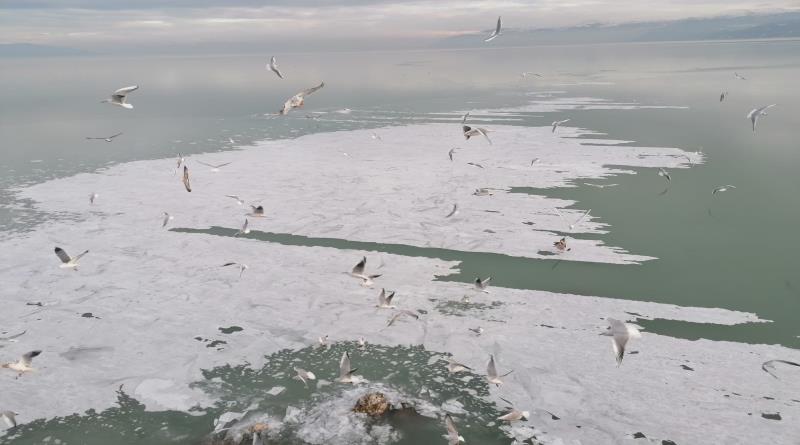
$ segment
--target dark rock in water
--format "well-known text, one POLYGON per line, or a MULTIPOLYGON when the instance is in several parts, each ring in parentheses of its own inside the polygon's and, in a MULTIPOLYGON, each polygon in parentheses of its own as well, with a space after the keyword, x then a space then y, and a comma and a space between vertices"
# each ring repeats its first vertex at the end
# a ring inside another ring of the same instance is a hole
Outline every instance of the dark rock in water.
POLYGON ((644 434, 640 432, 637 432, 633 434, 633 438, 635 439, 646 438, 645 434, 644 434))
POLYGON ((392 408, 384 394, 379 392, 375 392, 371 393, 368 393, 358 399, 353 409, 354 412, 363 413, 373 417, 376 417, 384 415, 392 408))
POLYGON ((242 328, 238 326, 230 326, 232 327, 224 328, 223 327, 217 328, 224 334, 230 334, 236 332, 243 331, 243 328, 242 328))
POLYGON ((766 419, 773 420, 778 420, 778 421, 782 420, 780 413, 762 413, 761 416, 766 419))

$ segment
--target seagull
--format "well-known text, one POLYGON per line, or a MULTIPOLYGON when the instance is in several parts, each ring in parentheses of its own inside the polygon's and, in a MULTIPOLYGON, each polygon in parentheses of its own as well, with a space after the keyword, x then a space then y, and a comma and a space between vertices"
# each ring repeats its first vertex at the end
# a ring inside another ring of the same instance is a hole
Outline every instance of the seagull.
POLYGON ((713 189, 712 194, 712 195, 716 195, 716 194, 721 192, 728 191, 729 189, 733 189, 737 188, 733 185, 723 185, 725 186, 720 186, 713 189))
POLYGON ((365 272, 366 260, 365 255, 360 262, 355 265, 349 274, 350 275, 361 280, 361 286, 368 287, 374 284, 373 279, 381 276, 381 274, 366 275, 365 272))
POLYGON ((409 316, 413 318, 418 320, 419 319, 419 315, 411 311, 407 310, 401 310, 397 312, 388 320, 387 324, 387 328, 393 325, 400 317, 405 316, 409 316))
POLYGON ((520 77, 527 78, 528 76, 543 77, 541 74, 533 72, 522 72, 520 77))
POLYGON ((379 304, 375 307, 382 308, 395 308, 395 306, 391 304, 391 299, 395 296, 395 292, 391 292, 387 297, 385 289, 382 289, 378 297, 379 304))
POLYGON ((120 106, 127 109, 133 109, 133 105, 126 103, 126 99, 128 94, 138 89, 139 88, 138 84, 133 86, 125 87, 117 90, 111 95, 109 99, 104 100, 100 103, 111 103, 109 104, 120 106))
POLYGON ((671 177, 669 173, 663 168, 659 168, 658 172, 658 176, 663 177, 669 182, 671 182, 671 177))
POLYGON ((552 124, 552 131, 550 132, 554 133, 557 127, 565 123, 570 121, 570 119, 566 119, 564 120, 558 121, 554 121, 552 124))
POLYGON ((723 102, 725 98, 726 98, 729 93, 726 91, 721 93, 719 98, 719 102, 723 102))
POLYGON ((555 208, 556 211, 563 223, 567 225, 571 231, 573 230, 584 220, 591 210, 591 209, 586 210, 574 223, 570 224, 566 220, 561 213, 558 208, 555 208))
POLYGON ((449 373, 456 373, 468 370, 470 371, 473 369, 469 367, 456 361, 451 358, 448 358, 448 363, 447 367, 449 373))
POLYGON ((89 200, 90 204, 94 204, 94 201, 100 196, 98 193, 94 192, 89 195, 89 200))
POLYGON ((89 250, 87 250, 77 256, 73 258, 68 255, 65 250, 59 247, 55 247, 54 251, 62 263, 59 267, 64 268, 72 268, 73 270, 77 270, 79 261, 83 256, 89 252, 89 250))
POLYGON ((112 142, 113 139, 123 134, 122 132, 121 132, 108 137, 86 137, 87 140, 103 140, 107 142, 112 142))
POLYGON ((359 380, 358 377, 353 375, 357 368, 351 368, 351 364, 349 355, 347 351, 345 351, 342 356, 340 360, 339 371, 339 376, 336 380, 343 383, 358 383, 359 380))
POLYGON ((0 414, 0 418, 5 422, 9 429, 17 426, 15 416, 20 414, 18 413, 10 411, 2 411, 0 414))
POLYGON ((470 112, 466 112, 462 117, 462 126, 465 125, 468 118, 470 114, 470 112))
POLYGON ((231 145, 235 145, 235 141, 231 138, 229 136, 228 140, 231 145))
POLYGON ((382 141, 382 140, 381 136, 374 132, 371 133, 371 138, 374 140, 382 141))
POLYGON ((445 414, 445 424, 447 432, 446 438, 448 439, 448 445, 457 445, 461 442, 465 441, 463 437, 459 434, 457 430, 453 420, 450 414, 445 414))
POLYGON ((474 189, 473 195, 478 196, 492 196, 493 194, 489 189, 485 188, 474 189))
POLYGON ((237 204, 241 206, 242 204, 243 206, 244 202, 238 195, 225 195, 225 196, 236 200, 237 204))
POLYGON ((494 384, 498 387, 503 384, 502 378, 508 375, 513 372, 513 370, 508 372, 502 376, 498 374, 496 367, 495 362, 493 355, 490 355, 490 360, 487 365, 487 380, 490 384, 494 384))
POLYGON ((321 82, 320 85, 302 91, 293 96, 286 101, 283 107, 279 112, 280 115, 285 115, 289 113, 292 109, 302 107, 304 103, 305 96, 309 95, 324 87, 324 82, 321 82))
POLYGON ((755 131, 758 119, 762 116, 767 116, 766 110, 777 105, 778 104, 771 104, 766 106, 765 106, 751 110, 747 115, 747 117, 752 123, 752 129, 754 133, 755 131))
POLYGON ((31 372, 35 370, 32 366, 32 360, 41 354, 42 350, 35 350, 25 353, 19 360, 15 362, 7 363, 0 365, 0 368, 5 368, 13 370, 18 372, 18 377, 27 372, 31 372))
POLYGON ((800 363, 793 362, 784 360, 770 360, 762 363, 762 370, 763 370, 772 376, 777 379, 778 377, 770 371, 775 370, 775 363, 781 363, 789 365, 794 366, 800 367, 800 363))
POLYGON ((458 207, 457 203, 454 203, 453 206, 452 210, 447 214, 445 218, 449 218, 453 216, 458 213, 458 207))
POLYGON ((469 328, 467 329, 473 332, 478 336, 480 336, 484 331, 484 329, 480 326, 476 328, 469 328))
POLYGON ((178 153, 177 163, 176 170, 177 173, 177 169, 179 169, 182 164, 185 163, 185 157, 178 153))
POLYGON ((461 149, 458 147, 453 147, 455 148, 451 148, 448 153, 448 156, 451 162, 453 161, 453 156, 455 152, 456 151, 461 149))
POLYGON ((609 330, 599 335, 609 336, 613 337, 612 342, 613 349, 618 367, 620 366, 624 355, 626 345, 630 338, 641 338, 641 335, 638 329, 621 321, 611 318, 607 318, 610 325, 609 330))
POLYGON ((240 270, 239 278, 241 279, 241 278, 243 274, 248 268, 246 264, 234 262, 228 262, 224 264, 221 267, 233 266, 234 265, 238 266, 240 270))
POLYGON ((492 142, 487 134, 492 130, 488 130, 484 128, 478 128, 480 127, 473 128, 467 125, 463 125, 462 130, 463 128, 463 134, 468 141, 471 137, 480 135, 484 137, 491 146, 492 142))
POLYGON ((741 75, 736 72, 734 72, 734 75, 736 79, 743 80, 748 80, 745 77, 741 75))
POLYGON ((522 420, 527 420, 530 416, 530 411, 523 411, 516 409, 513 405, 513 403, 501 397, 501 399, 510 405, 506 408, 510 410, 509 412, 497 418, 497 420, 511 422, 522 420))
POLYGON ((283 79, 282 73, 280 71, 278 67, 276 61, 276 57, 272 56, 269 63, 268 62, 267 69, 268 69, 275 73, 279 78, 283 79))
POLYGON ((535 158, 531 161, 530 166, 532 166, 537 163, 540 162, 540 158, 535 158))
POLYGON ((264 217, 265 215, 264 209, 262 205, 256 206, 251 206, 253 205, 250 206, 252 210, 248 215, 248 216, 257 217, 264 217))
POLYGON ((570 251, 571 249, 572 248, 567 248, 566 238, 562 237, 559 241, 555 242, 554 245, 559 252, 570 251))
POLYGON ((482 280, 481 281, 480 277, 476 277, 475 281, 474 282, 474 290, 486 293, 490 292, 486 289, 489 285, 490 280, 491 282, 491 277, 488 277, 482 280))
POLYGON ((468 162, 467 165, 471 165, 476 167, 478 168, 485 169, 483 168, 485 167, 480 164, 472 162, 468 162))
POLYGON ((237 236, 243 234, 248 234, 250 233, 250 229, 248 228, 249 222, 247 218, 246 218, 244 223, 241 229, 234 234, 234 236, 237 236))
POLYGON ((365 348, 367 343, 365 338, 364 337, 360 337, 357 342, 358 343, 358 347, 361 349, 365 348))
POLYGON ((297 374, 292 378, 294 379, 302 381, 305 386, 308 387, 307 380, 314 380, 317 378, 313 372, 307 371, 301 368, 295 367, 294 366, 294 370, 297 374))
POLYGON ((322 336, 318 337, 318 343, 317 347, 329 347, 328 342, 327 344, 328 339, 328 335, 324 335, 326 336, 322 336))
POLYGON ((168 213, 166 212, 164 212, 162 213, 163 217, 162 224, 162 228, 166 227, 169 222, 170 221, 174 219, 174 217, 168 213))
POLYGON ((189 177, 189 172, 188 168, 184 163, 183 177, 182 181, 187 191, 188 192, 192 192, 189 177))
POLYGON ((214 172, 218 172, 220 168, 225 166, 231 164, 231 162, 228 162, 220 164, 215 164, 217 165, 207 163, 202 161, 196 161, 199 163, 206 166, 211 167, 211 171, 214 172))
POLYGON ((498 16, 496 27, 493 31, 483 42, 487 42, 491 41, 501 34, 501 18, 502 17, 498 16))

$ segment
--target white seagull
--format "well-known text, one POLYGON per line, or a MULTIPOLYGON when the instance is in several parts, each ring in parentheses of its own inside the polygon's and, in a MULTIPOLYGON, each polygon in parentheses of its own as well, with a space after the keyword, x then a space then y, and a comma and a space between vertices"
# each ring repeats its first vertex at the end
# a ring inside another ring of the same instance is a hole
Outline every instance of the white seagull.
POLYGON ((353 277, 361 279, 361 286, 368 287, 374 284, 373 279, 381 276, 381 274, 377 274, 369 275, 365 274, 366 258, 365 255, 360 262, 355 265, 349 274, 353 277))
POLYGON ((491 130, 483 128, 475 127, 475 128, 465 125, 462 127, 464 136, 468 140, 474 136, 483 136, 487 141, 492 146, 492 142, 488 135, 491 130))
POLYGON ((769 104, 771 105, 764 106, 759 108, 753 109, 747 114, 747 118, 752 121, 752 131, 755 132, 758 120, 762 116, 767 116, 766 110, 777 105, 778 104, 769 104))
POLYGON ((543 77, 541 74, 533 72, 522 72, 520 77, 527 78, 528 76, 543 77))
POLYGON ((234 262, 228 262, 224 264, 220 267, 234 266, 234 265, 239 267, 240 272, 239 276, 240 280, 243 274, 248 268, 246 264, 234 262))
POLYGON ((382 308, 386 308, 391 309, 396 307, 390 303, 395 295, 394 291, 387 295, 385 289, 382 289, 378 297, 378 305, 375 307, 382 308))
POLYGON ((7 363, 0 365, 0 368, 4 368, 13 370, 18 372, 18 377, 22 375, 23 373, 35 371, 35 368, 32 367, 32 360, 41 354, 42 350, 36 350, 25 353, 19 360, 15 362, 7 363))
POLYGON ((488 277, 482 280, 481 281, 480 277, 476 277, 475 281, 474 282, 474 290, 479 291, 485 293, 490 293, 487 289, 491 280, 491 277, 488 277))
POLYGON ((445 414, 445 424, 447 432, 446 437, 448 441, 448 445, 457 445, 465 440, 458 432, 455 425, 453 420, 450 414, 445 414))
POLYGON ((305 386, 308 387, 307 380, 314 380, 317 378, 313 372, 307 371, 303 369, 298 367, 293 367, 296 374, 293 379, 297 380, 302 381, 305 386))
POLYGON ((552 131, 550 132, 554 133, 557 127, 561 125, 570 121, 570 119, 563 119, 565 120, 558 121, 554 121, 552 124, 552 131))
POLYGON ((94 192, 89 195, 89 200, 90 204, 94 204, 95 200, 100 196, 98 193, 94 192))
POLYGON ((659 168, 658 172, 658 176, 663 177, 669 182, 671 182, 671 177, 669 173, 663 168, 659 168))
POLYGON ((265 213, 264 209, 262 205, 256 206, 250 205, 252 212, 248 214, 248 216, 257 217, 264 217, 265 213))
POLYGON ((244 223, 241 229, 234 234, 234 236, 236 236, 244 234, 248 234, 250 233, 249 224, 249 220, 246 218, 244 223))
POLYGON ((183 176, 182 181, 183 183, 187 192, 191 192, 192 191, 190 183, 189 172, 188 167, 184 164, 183 176))
POLYGON ((495 30, 483 41, 487 42, 491 41, 501 34, 501 24, 502 26, 501 18, 499 15, 498 17, 495 30))
POLYGON ((458 212, 458 207, 457 203, 454 203, 453 206, 452 210, 447 214, 445 218, 449 218, 457 214, 458 212))
POLYGON ((355 384, 359 382, 360 378, 352 374, 358 369, 356 368, 351 368, 351 364, 349 355, 347 351, 345 351, 342 356, 340 360, 339 371, 339 376, 337 379, 338 382, 347 383, 351 383, 355 384))
POLYGON ((133 105, 126 103, 126 99, 128 94, 138 89, 139 88, 138 84, 133 86, 125 87, 117 90, 111 95, 109 99, 104 100, 100 103, 111 103, 109 104, 120 106, 127 109, 133 109, 133 105))
POLYGON ((212 164, 201 161, 196 161, 199 163, 206 166, 211 167, 211 171, 214 172, 218 172, 220 168, 225 166, 231 164, 231 162, 229 162, 218 164, 212 164))
POLYGON ((77 270, 79 261, 83 256, 89 252, 89 250, 85 251, 73 258, 68 255, 65 250, 59 247, 55 247, 54 251, 62 263, 59 267, 64 268, 72 268, 73 270, 77 270))
POLYGON ((513 372, 513 370, 506 373, 507 374, 499 375, 496 368, 495 361, 493 355, 490 355, 490 360, 487 365, 487 381, 492 384, 494 384, 498 387, 503 384, 502 378, 508 375, 513 372))
POLYGON ((276 74, 279 78, 283 79, 282 73, 280 71, 278 67, 276 61, 276 57, 272 56, 269 63, 268 62, 267 68, 276 74))
POLYGON ((225 195, 225 196, 233 199, 236 200, 237 204, 241 206, 242 204, 243 206, 244 202, 238 195, 225 195))
POLYGON ((720 186, 713 189, 712 194, 712 195, 716 195, 718 193, 728 191, 729 189, 733 189, 737 188, 733 185, 723 185, 725 186, 720 186))
POLYGON ((408 316, 418 320, 419 319, 419 315, 411 311, 407 310, 400 310, 395 313, 387 322, 387 327, 389 327, 393 325, 400 317, 404 316, 408 316))
POLYGON ((286 101, 283 107, 279 112, 280 115, 285 115, 289 113, 292 109, 298 108, 303 106, 304 102, 305 96, 309 95, 324 87, 324 82, 321 82, 320 85, 302 91, 293 96, 286 101))
POLYGON ((163 212, 162 214, 163 218, 162 223, 162 228, 166 227, 169 222, 175 218, 167 212, 163 212))
POLYGON ((456 373, 469 370, 470 371, 473 369, 465 365, 456 361, 452 358, 448 358, 448 363, 447 367, 449 373, 456 373))
POLYGON ((86 137, 87 140, 103 140, 107 142, 112 142, 114 138, 115 138, 123 134, 122 132, 106 137, 86 137))
POLYGON ((510 405, 506 408, 510 410, 509 412, 497 418, 497 420, 511 422, 522 420, 528 420, 530 416, 530 411, 525 411, 519 410, 515 408, 513 403, 508 400, 501 397, 501 399, 510 405))
POLYGON ((178 154, 177 160, 176 173, 183 163, 185 163, 185 157, 179 153, 178 154))
POLYGON ((734 75, 736 79, 743 80, 748 80, 743 76, 738 73, 739 72, 734 72, 734 75))
POLYGON ((0 411, 0 417, 8 427, 9 429, 18 426, 15 418, 18 413, 11 411, 0 411))
POLYGON ((610 325, 609 329, 600 335, 612 336, 612 345, 618 367, 620 366, 624 355, 627 342, 632 338, 641 338, 641 335, 638 329, 621 321, 611 318, 607 318, 610 325))

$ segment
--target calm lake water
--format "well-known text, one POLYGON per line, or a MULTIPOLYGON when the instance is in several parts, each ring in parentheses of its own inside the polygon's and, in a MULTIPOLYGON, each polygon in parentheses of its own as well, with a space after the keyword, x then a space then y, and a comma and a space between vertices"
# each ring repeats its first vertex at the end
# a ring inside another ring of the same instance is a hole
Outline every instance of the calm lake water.
MULTIPOLYGON (((12 59, 2 60, 0 99, 0 237, 30 230, 45 216, 30 208, 31 203, 17 200, 11 188, 132 160, 161 158, 228 149, 260 140, 293 137, 314 132, 440 121, 458 117, 458 110, 520 106, 533 98, 525 93, 552 91, 565 97, 591 97, 650 105, 675 105, 687 109, 577 110, 559 113, 522 113, 523 121, 497 122, 540 127, 558 119, 644 146, 670 146, 704 152, 706 164, 673 172, 669 189, 653 169, 588 183, 618 185, 603 189, 582 185, 554 190, 514 189, 519 193, 534 193, 573 199, 610 227, 605 243, 659 259, 639 265, 611 265, 527 259, 499 255, 375 245, 371 249, 463 261, 460 275, 444 278, 469 282, 477 275, 490 275, 505 286, 746 311, 773 322, 726 326, 659 320, 642 323, 648 331, 689 339, 704 338, 750 343, 774 343, 800 349, 800 268, 796 259, 800 240, 794 233, 800 222, 797 127, 800 122, 800 41, 642 44, 378 53, 278 54, 286 80, 280 81, 263 69, 267 54, 199 57, 12 59), (326 85, 293 119, 271 119, 287 97, 324 79, 326 85), (136 108, 127 114, 97 103, 118 87, 139 83, 142 88, 129 98, 136 108), (754 134, 745 116, 751 108, 777 103, 754 134), (104 136, 125 132, 112 143, 85 140, 85 136, 104 136), (309 120, 302 117, 309 112, 351 109, 309 120), (736 189, 712 197, 713 187, 734 183, 736 189), (544 77, 521 79, 522 71, 540 72, 544 77), (746 75, 747 81, 735 80, 733 71, 746 75), (731 93, 723 103, 718 100, 722 90, 731 93)), ((80 417, 42 421, 13 443, 30 443, 49 434, 76 443, 191 443, 207 432, 215 411, 198 417, 179 413, 146 413, 135 401, 121 396, 122 408, 98 415, 134 422, 125 440, 116 436, 114 424, 80 417), (81 428, 87 424, 108 425, 97 430, 81 428), (169 434, 160 437, 161 425, 168 425, 169 434)), ((224 397, 240 408, 247 406, 245 394, 265 389, 242 369, 214 370, 233 382, 224 397)), ((273 242, 350 247, 347 242, 275 236, 273 242)), ((496 431, 486 427, 482 443, 507 443, 496 431)), ((374 366, 396 351, 376 350, 374 366)), ((421 423, 422 430, 438 437, 440 426, 421 423)), ((424 351, 417 351, 412 359, 428 361, 424 351)), ((299 397, 290 390, 285 403, 299 397)))

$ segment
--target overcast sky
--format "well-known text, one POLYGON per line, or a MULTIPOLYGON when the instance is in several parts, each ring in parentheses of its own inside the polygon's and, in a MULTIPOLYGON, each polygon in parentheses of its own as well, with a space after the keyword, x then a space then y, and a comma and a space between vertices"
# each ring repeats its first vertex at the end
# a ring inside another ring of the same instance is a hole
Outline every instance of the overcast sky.
POLYGON ((393 47, 411 46, 441 37, 482 31, 492 28, 497 16, 502 14, 505 27, 516 28, 560 27, 598 22, 612 24, 634 21, 664 20, 750 13, 762 13, 800 9, 800 0, 440 0, 418 1, 386 0, 224 0, 0 0, 0 43, 35 43, 89 49, 199 45, 211 43, 229 43, 282 45, 290 41, 296 45, 308 45, 309 49, 340 45, 354 48, 382 46, 393 47))

